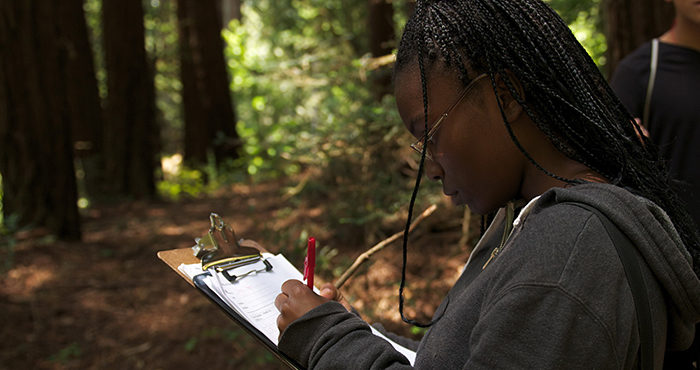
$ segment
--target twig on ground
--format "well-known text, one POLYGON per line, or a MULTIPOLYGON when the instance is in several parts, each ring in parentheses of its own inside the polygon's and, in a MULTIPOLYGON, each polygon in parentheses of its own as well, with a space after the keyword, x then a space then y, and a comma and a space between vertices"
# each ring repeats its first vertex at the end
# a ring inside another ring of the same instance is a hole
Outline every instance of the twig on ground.
MULTIPOLYGON (((359 267, 375 253, 401 237, 403 234, 403 230, 396 233, 378 243, 357 257, 353 263, 341 276, 335 283, 335 288, 340 289, 343 285, 356 271, 359 267)), ((418 216, 412 223, 409 228, 409 233, 421 222, 430 215, 437 209, 437 205, 431 205, 418 216)))

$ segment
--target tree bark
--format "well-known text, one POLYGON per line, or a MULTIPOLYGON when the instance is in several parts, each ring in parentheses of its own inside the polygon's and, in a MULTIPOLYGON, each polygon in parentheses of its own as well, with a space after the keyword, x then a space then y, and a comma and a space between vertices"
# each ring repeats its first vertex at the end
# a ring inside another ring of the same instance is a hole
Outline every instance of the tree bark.
POLYGON ((86 23, 82 0, 63 0, 56 3, 59 13, 55 15, 62 31, 62 36, 59 40, 61 47, 65 48, 67 57, 66 75, 71 77, 67 79, 67 100, 71 125, 74 154, 78 165, 77 172, 78 178, 82 180, 83 188, 89 197, 93 197, 100 193, 104 164, 102 162, 102 111, 95 70, 93 54, 86 23))
POLYGON ((79 239, 81 235, 71 137, 72 118, 68 103, 73 92, 67 85, 70 49, 56 16, 60 10, 57 3, 33 0, 5 1, 0 3, 0 115, 0 167, 3 185, 3 213, 7 219, 16 218, 17 226, 44 227, 57 236, 66 239, 79 239))
POLYGON ((139 198, 149 198, 155 195, 155 169, 159 164, 157 156, 160 147, 158 129, 155 118, 155 94, 153 80, 153 72, 148 62, 145 47, 142 1, 138 0, 104 0, 102 7, 103 32, 108 94, 105 106, 104 147, 106 190, 109 194, 139 198))
POLYGON ((186 162, 197 164, 206 163, 208 154, 212 152, 218 164, 227 159, 238 158, 237 150, 240 145, 239 137, 235 129, 235 115, 231 98, 228 75, 223 54, 223 41, 221 35, 221 25, 217 13, 215 0, 178 0, 178 19, 182 89, 185 123, 185 144, 184 157, 186 162))
POLYGON ((93 153, 101 149, 102 112, 95 74, 94 61, 86 24, 82 0, 62 0, 56 3, 60 12, 56 16, 62 31, 62 36, 59 41, 62 47, 66 49, 67 59, 67 75, 71 77, 68 81, 69 98, 68 105, 72 123, 73 140, 76 144, 77 154, 93 153))
MULTIPOLYGON (((394 12, 392 3, 387 0, 368 0, 368 15, 369 37, 369 44, 372 57, 377 58, 391 53, 396 44, 396 38, 393 18, 394 12)), ((379 101, 383 96, 391 93, 391 71, 385 67, 372 72, 372 78, 374 93, 379 101)))
POLYGON ((670 28, 675 14, 672 4, 657 0, 603 0, 603 13, 605 18, 607 43, 607 70, 610 77, 620 60, 645 42, 662 34, 670 28))
POLYGON ((217 4, 220 9, 220 12, 222 21, 222 25, 225 29, 233 19, 240 21, 242 20, 241 5, 241 0, 221 0, 217 4))

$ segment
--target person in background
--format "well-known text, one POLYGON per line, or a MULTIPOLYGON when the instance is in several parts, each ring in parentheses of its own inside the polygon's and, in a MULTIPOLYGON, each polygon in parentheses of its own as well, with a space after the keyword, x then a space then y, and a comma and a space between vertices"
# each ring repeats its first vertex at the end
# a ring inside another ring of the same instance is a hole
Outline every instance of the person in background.
MULTIPOLYGON (((700 157, 700 3, 696 0, 672 0, 675 10, 675 17, 672 27, 661 36, 644 44, 620 61, 611 79, 611 86, 632 115, 638 119, 646 129, 646 134, 659 149, 662 157, 668 161, 669 169, 674 180, 674 188, 684 202, 687 209, 693 218, 696 228, 700 229, 700 157)), ((682 358, 692 357, 700 366, 700 335, 696 335, 696 340, 689 350, 684 353, 675 353, 668 357, 667 364, 674 361, 674 355, 680 361, 687 361, 682 358)), ((682 369, 681 365, 669 365, 673 369, 682 369)))
POLYGON ((648 136, 659 149, 662 156, 667 160, 671 175, 676 181, 675 185, 697 227, 700 228, 700 149, 700 3, 696 0, 673 0, 675 11, 675 19, 671 28, 657 39, 649 41, 621 60, 611 79, 611 85, 620 99, 633 116, 639 119, 648 132, 648 136))
POLYGON ((427 369, 607 369, 662 368, 665 350, 686 349, 692 342, 700 315, 700 240, 689 215, 670 187, 670 176, 655 151, 564 22, 544 1, 536 0, 419 0, 401 38, 394 69, 396 103, 405 127, 417 140, 411 147, 420 153, 419 167, 406 226, 409 222, 422 175, 442 183, 444 193, 454 202, 482 215, 498 212, 471 254, 461 275, 438 308, 430 323, 420 323, 403 316, 407 233, 404 237, 402 278, 399 288, 399 311, 405 322, 430 327, 420 342, 412 345, 417 354, 413 365, 387 342, 371 333, 368 324, 337 300, 338 292, 327 286, 319 296, 298 280, 285 281, 274 304, 279 309, 280 349, 307 368, 348 369, 422 368, 427 369), (630 278, 618 249, 627 246, 640 270, 637 278, 630 278), (646 296, 647 317, 637 312, 640 284, 646 296))

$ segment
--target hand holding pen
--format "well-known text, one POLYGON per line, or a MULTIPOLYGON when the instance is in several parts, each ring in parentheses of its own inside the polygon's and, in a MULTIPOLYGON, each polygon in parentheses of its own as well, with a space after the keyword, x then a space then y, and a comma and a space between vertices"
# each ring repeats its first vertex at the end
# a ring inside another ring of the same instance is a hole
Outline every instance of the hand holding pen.
POLYGON ((280 312, 277 323, 281 335, 289 324, 317 306, 322 304, 331 300, 339 302, 349 311, 352 311, 350 306, 333 284, 327 283, 322 286, 320 291, 320 295, 315 294, 313 290, 314 284, 314 278, 316 247, 314 238, 309 238, 307 246, 307 255, 305 259, 303 271, 306 282, 306 288, 300 280, 289 280, 284 283, 281 288, 281 293, 275 298, 275 305, 280 312))

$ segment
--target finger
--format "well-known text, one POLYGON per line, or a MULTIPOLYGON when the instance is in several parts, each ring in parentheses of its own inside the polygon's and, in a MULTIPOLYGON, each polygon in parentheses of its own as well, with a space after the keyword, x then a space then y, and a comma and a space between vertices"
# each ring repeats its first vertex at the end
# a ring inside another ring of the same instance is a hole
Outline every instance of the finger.
POLYGON ((278 339, 280 339, 282 335, 282 334, 289 324, 289 322, 285 317, 285 316, 281 314, 281 315, 278 316, 277 321, 277 325, 280 333, 278 339))
POLYGON ((289 324, 290 321, 287 316, 289 309, 289 296, 281 292, 275 299, 274 303, 280 313, 277 318, 276 322, 279 330, 279 334, 278 341, 281 337, 282 333, 286 328, 289 324))
POLYGON ((298 294, 300 293, 301 289, 306 287, 301 281, 292 279, 293 280, 288 280, 283 283, 281 287, 281 289, 282 293, 286 294, 289 296, 293 295, 298 294))
POLYGON ((332 284, 328 283, 322 286, 320 292, 321 296, 327 299, 333 300, 340 303, 350 312, 352 312, 352 308, 348 301, 344 297, 341 291, 332 284))
POLYGON ((320 294, 322 296, 325 298, 333 300, 337 300, 338 292, 338 291, 333 284, 327 283, 321 287, 320 294))
POLYGON ((289 298, 286 294, 282 293, 281 293, 275 298, 274 303, 275 306, 281 313, 283 305, 287 303, 289 299, 289 298))

